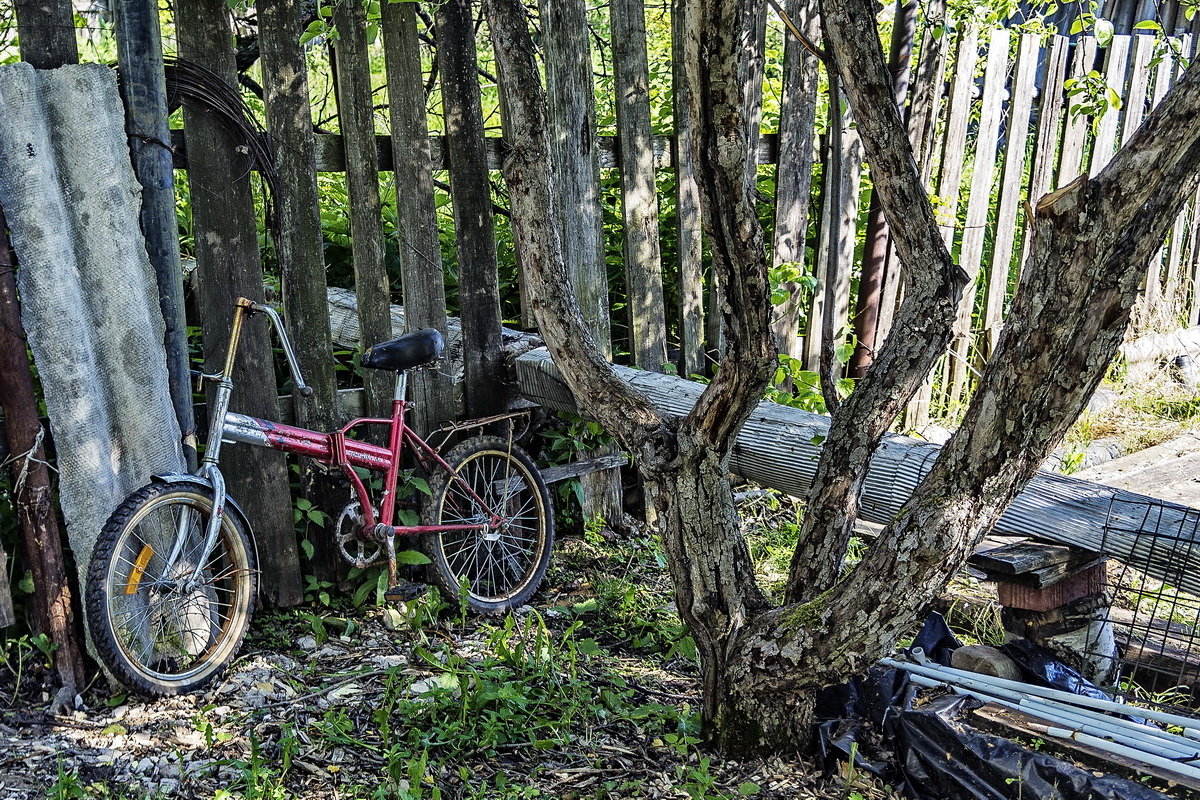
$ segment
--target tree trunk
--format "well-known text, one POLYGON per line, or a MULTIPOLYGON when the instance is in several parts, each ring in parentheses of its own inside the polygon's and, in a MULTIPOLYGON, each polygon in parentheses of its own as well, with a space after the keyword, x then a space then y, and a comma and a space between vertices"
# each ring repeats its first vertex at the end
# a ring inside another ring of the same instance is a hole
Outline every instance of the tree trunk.
POLYGON ((816 692, 863 670, 888 651, 942 588, 1079 413, 1121 340, 1144 265, 1184 200, 1195 190, 1200 159, 1200 65, 1195 65, 1100 177, 1081 180, 1041 202, 1035 219, 1033 256, 1014 301, 1012 317, 961 427, 913 498, 852 573, 841 575, 861 477, 872 451, 948 341, 964 277, 946 252, 897 110, 876 31, 872 0, 825 0, 827 42, 837 59, 899 255, 910 271, 907 296, 892 334, 856 390, 833 417, 783 606, 769 609, 758 588, 725 475, 731 441, 758 397, 771 364, 766 266, 745 166, 750 154, 743 101, 746 42, 752 39, 757 3, 700 2, 684 36, 687 66, 698 88, 691 112, 701 135, 696 159, 716 275, 726 288, 723 314, 730 354, 688 417, 667 421, 612 373, 588 335, 577 306, 559 288, 565 280, 561 245, 546 212, 553 208, 544 105, 519 0, 484 0, 518 131, 503 167, 512 198, 514 231, 530 260, 532 296, 550 352, 582 409, 617 435, 634 455, 661 523, 678 609, 700 649, 705 721, 711 735, 732 753, 790 750, 809 744, 816 692))

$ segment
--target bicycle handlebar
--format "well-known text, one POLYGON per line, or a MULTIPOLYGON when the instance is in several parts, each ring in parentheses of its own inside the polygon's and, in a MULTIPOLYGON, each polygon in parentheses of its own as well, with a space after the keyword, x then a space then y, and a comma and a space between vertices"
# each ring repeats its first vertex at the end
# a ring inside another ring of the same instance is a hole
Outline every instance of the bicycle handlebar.
POLYGON ((306 399, 313 395, 313 389, 304 382, 299 363, 281 318, 275 309, 263 304, 251 303, 249 307, 251 311, 265 313, 271 321, 276 331, 288 362, 296 392, 306 399))

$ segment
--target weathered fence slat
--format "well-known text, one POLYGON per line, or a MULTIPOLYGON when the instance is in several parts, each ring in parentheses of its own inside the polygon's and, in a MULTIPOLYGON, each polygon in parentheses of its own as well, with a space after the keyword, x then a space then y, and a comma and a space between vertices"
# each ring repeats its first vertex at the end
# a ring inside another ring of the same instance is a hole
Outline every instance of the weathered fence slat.
POLYGON ((970 26, 960 34, 955 57, 954 77, 948 100, 944 129, 940 170, 936 193, 941 202, 942 234, 948 248, 953 252, 956 230, 956 221, 960 200, 960 193, 974 85, 974 74, 978 53, 978 30, 970 26))
POLYGON ((1039 97, 1038 110, 1038 122, 1033 163, 1031 170, 1029 198, 1032 206, 1042 196, 1054 188, 1053 181, 1055 160, 1064 120, 1063 92, 1061 87, 1066 76, 1069 40, 1062 36, 1054 36, 1051 40, 1039 97))
MULTIPOLYGON (((1144 280, 1144 293, 1141 300, 1143 307, 1153 314, 1163 297, 1162 274, 1163 262, 1166 251, 1165 245, 1154 254, 1148 263, 1146 276, 1144 280)), ((1165 56, 1160 61, 1155 70, 1150 106, 1151 111, 1159 104, 1168 91, 1174 80, 1174 59, 1165 56)))
MULTIPOLYGON (((133 167, 142 190, 141 229, 158 285, 159 303, 166 328, 164 336, 171 398, 189 467, 196 465, 196 435, 192 404, 186 324, 172 155, 161 143, 169 139, 168 110, 161 36, 157 3, 147 0, 123 0, 113 5, 117 52, 133 167)), ((67 19, 72 19, 68 6, 67 19)))
MULTIPOLYGON (((972 287, 979 279, 994 178, 1007 75, 1009 32, 1004 29, 997 29, 990 32, 972 171, 972 176, 958 263, 970 277, 972 287)), ((967 384, 968 368, 972 359, 972 317, 976 293, 969 287, 958 310, 949 368, 948 404, 954 406, 959 402, 967 384)))
POLYGON ((588 21, 583 0, 541 0, 542 43, 545 50, 547 99, 560 219, 559 226, 567 266, 574 291, 589 329, 606 353, 611 343, 607 274, 604 263, 603 234, 600 198, 600 147, 595 128, 596 115, 588 21))
MULTIPOLYGON (((364 335, 364 348, 388 340, 387 306, 390 293, 390 284, 384 262, 385 253, 375 143, 371 77, 366 35, 366 8, 362 3, 346 2, 335 5, 333 17, 337 31, 335 72, 337 84, 338 122, 345 150, 347 192, 350 210, 351 248, 360 322, 364 335)), ((387 416, 393 391, 391 375, 381 370, 364 370, 363 377, 366 405, 372 416, 387 416)))
MULTIPOLYGON (((272 140, 279 191, 276 201, 279 215, 277 250, 287 327, 306 381, 313 391, 307 399, 292 391, 291 402, 293 414, 299 426, 330 431, 341 425, 343 416, 338 396, 325 291, 324 259, 315 165, 315 144, 311 121, 310 98, 305 55, 299 44, 300 28, 294 6, 285 0, 256 0, 267 128, 272 140)), ((345 503, 343 487, 337 478, 320 469, 309 459, 301 460, 300 485, 305 498, 319 508, 336 509, 345 503)), ((319 535, 308 538, 313 550, 306 568, 321 580, 334 580, 340 560, 331 536, 319 535)))
MULTIPOLYGON (((807 235, 812 187, 813 145, 818 94, 819 60, 792 35, 787 35, 784 54, 782 103, 780 113, 779 152, 777 170, 772 264, 777 268, 787 264, 801 272, 805 267, 807 235)), ((802 341, 799 335, 799 319, 806 294, 803 284, 789 276, 779 287, 787 296, 773 308, 772 327, 779 352, 793 358, 802 356, 802 341)), ((815 0, 792 0, 788 7, 788 15, 796 24, 804 26, 802 32, 813 41, 819 37, 820 25, 815 0)))
MULTIPOLYGON (((262 301, 263 282, 247 163, 233 156, 236 147, 221 123, 185 102, 184 123, 188 144, 189 178, 199 277, 198 282, 206 372, 217 372, 222 365, 236 299, 241 296, 262 301)), ((281 606, 297 605, 303 598, 285 458, 282 453, 261 448, 233 448, 221 464, 230 496, 258 499, 246 507, 259 547, 262 593, 269 603, 281 606)), ((182 0, 177 4, 180 55, 214 71, 231 86, 236 85, 232 32, 227 21, 227 6, 220 0, 182 0)), ((262 377, 275 374, 267 327, 255 324, 246 326, 241 339, 231 409, 261 418, 276 419, 278 408, 274 383, 262 377)))
POLYGON ((640 0, 614 0, 611 4, 612 42, 623 218, 623 252, 625 263, 630 329, 629 351, 636 366, 651 371, 659 371, 666 359, 666 328, 658 224, 658 209, 652 153, 649 108, 649 86, 644 3, 640 0))
MULTIPOLYGON (((1129 36, 1114 36, 1106 49, 1104 73, 1107 85, 1111 92, 1123 100, 1126 95, 1127 77, 1131 42, 1129 36)), ((1092 152, 1089 172, 1093 175, 1098 174, 1107 164, 1112 157, 1121 120, 1121 108, 1113 106, 1107 109, 1099 121, 1092 152)))
POLYGON ((1141 124, 1146 112, 1147 90, 1149 83, 1150 71, 1149 66, 1155 50, 1155 38, 1151 36, 1134 36, 1128 82, 1128 91, 1123 108, 1124 122, 1121 134, 1121 144, 1126 143, 1141 124))
MULTIPOLYGON (((430 164, 430 146, 415 5, 410 3, 384 3, 381 8, 381 28, 387 77, 397 211, 397 229, 406 330, 411 331, 429 327, 445 332, 447 323, 445 290, 430 164)), ((423 434, 440 423, 455 416, 451 379, 439 370, 422 370, 410 376, 410 390, 415 401, 414 424, 423 434)))
MULTIPOLYGON (((674 159, 676 190, 678 277, 680 296, 680 370, 683 375, 702 374, 704 367, 704 324, 702 258, 702 228, 699 190, 692 155, 691 143, 697 134, 690 109, 695 88, 690 83, 684 69, 685 16, 694 12, 686 0, 672 0, 672 79, 675 122, 674 159)), ((781 141, 789 123, 784 122, 791 114, 781 110, 781 141)), ((785 49, 785 74, 792 68, 785 49)), ((794 4, 813 0, 792 0, 794 4)), ((785 87, 785 104, 789 103, 785 87)), ((813 81, 815 93, 815 67, 813 81)))
MULTIPOLYGON (((1089 117, 1081 112, 1085 98, 1085 93, 1077 93, 1069 97, 1067 108, 1066 123, 1061 149, 1056 186, 1062 187, 1079 176, 1083 168, 1083 161, 1089 125, 1089 117)), ((1097 46, 1094 38, 1086 37, 1076 42, 1076 51, 1071 63, 1070 77, 1074 79, 1083 79, 1091 69, 1095 59, 1097 46)))
POLYGON ((499 379, 501 353, 499 292, 492 206, 477 69, 474 27, 469 0, 446 0, 436 10, 437 60, 442 81, 443 111, 450 162, 450 184, 456 234, 460 282, 460 306, 463 323, 466 402, 467 413, 474 417, 488 416, 498 411, 502 392, 499 379))
POLYGON ((1013 255, 1018 223, 1024 217, 1018 206, 1022 195, 1026 149, 1040 47, 1040 37, 1035 34, 1024 34, 1019 37, 1015 71, 1011 85, 1003 170, 1000 186, 993 249, 983 310, 982 323, 989 357, 994 350, 1001 330, 1009 280, 1013 273, 1013 255))

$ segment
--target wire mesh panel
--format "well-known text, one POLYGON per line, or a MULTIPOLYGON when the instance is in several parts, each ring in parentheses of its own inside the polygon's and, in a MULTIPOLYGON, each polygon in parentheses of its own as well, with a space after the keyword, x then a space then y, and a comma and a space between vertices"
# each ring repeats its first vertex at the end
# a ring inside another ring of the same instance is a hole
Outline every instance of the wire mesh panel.
POLYGON ((1118 644, 1118 686, 1129 693, 1169 702, 1193 702, 1200 696, 1200 595, 1178 588, 1193 585, 1200 570, 1193 548, 1200 539, 1200 511, 1146 498, 1135 501, 1114 498, 1105 527, 1102 552, 1110 555, 1117 544, 1134 555, 1124 561, 1109 559, 1107 570, 1107 590, 1112 600, 1107 615, 1118 644))

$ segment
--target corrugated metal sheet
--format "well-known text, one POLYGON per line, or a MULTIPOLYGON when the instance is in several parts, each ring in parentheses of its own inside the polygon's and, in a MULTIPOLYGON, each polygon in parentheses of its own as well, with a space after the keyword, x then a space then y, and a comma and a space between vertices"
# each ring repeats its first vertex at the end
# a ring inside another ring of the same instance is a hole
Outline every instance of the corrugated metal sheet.
MULTIPOLYGON (((1123 490, 1040 471, 996 524, 995 533, 1037 537, 1112 556, 1178 588, 1200 595, 1200 511, 1123 490)), ((736 440, 731 457, 730 469, 752 481, 802 498, 808 494, 830 418, 763 401, 757 407, 736 440)), ((861 516, 867 521, 886 524, 893 518, 931 468, 941 446, 908 437, 889 434, 881 444, 870 463, 861 498, 861 516)), ((530 400, 558 410, 577 412, 576 404, 544 347, 517 358, 517 378, 521 393, 530 400)), ((625 380, 646 394, 660 410, 679 417, 689 412, 705 387, 686 379, 617 366, 616 371, 625 380)))

